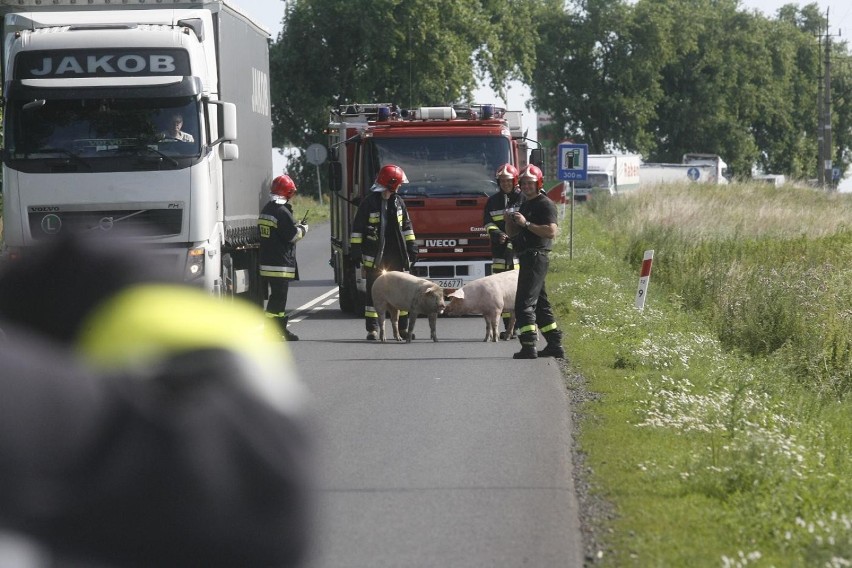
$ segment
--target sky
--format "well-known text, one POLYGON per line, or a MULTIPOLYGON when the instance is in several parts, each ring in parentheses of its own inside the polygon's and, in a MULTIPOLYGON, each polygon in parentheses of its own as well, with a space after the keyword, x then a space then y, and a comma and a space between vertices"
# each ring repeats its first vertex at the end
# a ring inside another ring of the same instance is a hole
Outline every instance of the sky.
MULTIPOLYGON (((528 137, 536 140, 537 132, 535 114, 527 109, 525 104, 529 97, 529 90, 522 84, 516 82, 508 85, 508 100, 500 100, 490 88, 482 87, 475 92, 475 101, 479 103, 493 103, 511 110, 520 110, 524 112, 523 121, 524 127, 528 129, 528 137)), ((267 28, 275 38, 280 30, 285 4, 282 0, 229 0, 267 28)), ((848 0, 815 0, 822 13, 828 11, 829 31, 834 37, 839 34, 840 38, 852 42, 852 2, 848 0)), ((788 3, 793 3, 802 6, 812 3, 812 0, 740 0, 740 5, 743 9, 760 11, 771 18, 779 8, 788 3)), ((285 160, 273 150, 273 170, 275 174, 282 172, 285 160)), ((845 191, 852 191, 852 178, 846 178, 840 188, 845 191)))

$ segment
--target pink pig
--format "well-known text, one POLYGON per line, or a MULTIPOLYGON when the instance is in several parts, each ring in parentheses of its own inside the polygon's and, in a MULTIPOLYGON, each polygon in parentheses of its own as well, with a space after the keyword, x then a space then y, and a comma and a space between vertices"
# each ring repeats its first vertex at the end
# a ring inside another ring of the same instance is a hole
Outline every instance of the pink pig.
POLYGON ((372 288, 373 304, 378 315, 379 334, 381 342, 386 342, 385 327, 385 312, 390 314, 394 339, 401 341, 398 326, 399 310, 409 311, 408 332, 407 342, 411 343, 414 327, 419 314, 428 316, 430 327, 430 338, 437 343, 436 324, 438 314, 442 313, 445 307, 443 289, 438 285, 428 280, 414 276, 408 273, 397 271, 392 271, 380 275, 375 281, 372 288))
POLYGON ((486 324, 486 335, 484 341, 498 341, 499 333, 498 328, 502 313, 507 312, 511 313, 508 330, 512 330, 515 322, 515 316, 514 307, 518 276, 518 270, 511 270, 475 280, 448 295, 450 302, 446 307, 444 313, 448 315, 483 314, 486 324))

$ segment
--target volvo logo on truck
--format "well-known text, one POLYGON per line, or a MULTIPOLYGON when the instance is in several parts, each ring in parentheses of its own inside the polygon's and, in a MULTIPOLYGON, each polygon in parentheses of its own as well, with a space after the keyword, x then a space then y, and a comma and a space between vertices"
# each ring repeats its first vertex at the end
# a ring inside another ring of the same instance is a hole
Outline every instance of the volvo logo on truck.
POLYGON ((19 53, 16 68, 17 79, 134 76, 182 76, 191 74, 187 52, 183 50, 167 49, 152 50, 148 49, 121 50, 88 49, 76 51, 38 51, 19 53))

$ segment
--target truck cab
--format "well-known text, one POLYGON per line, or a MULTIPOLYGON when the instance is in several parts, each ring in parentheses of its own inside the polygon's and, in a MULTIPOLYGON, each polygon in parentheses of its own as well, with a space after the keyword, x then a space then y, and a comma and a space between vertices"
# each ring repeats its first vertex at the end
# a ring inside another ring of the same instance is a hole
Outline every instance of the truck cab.
POLYGON ((153 251, 170 272, 215 293, 252 293, 258 300, 256 266, 246 247, 251 248, 261 197, 271 178, 271 129, 268 104, 262 104, 252 74, 268 74, 268 33, 222 0, 176 1, 166 9, 154 3, 93 0, 81 6, 70 0, 18 0, 13 6, 3 5, 4 141, 3 164, 4 192, 3 228, 6 259, 24 255, 28 247, 70 232, 124 239, 153 251), (245 139, 246 158, 238 161, 237 123, 258 137, 245 139), (248 30, 251 40, 233 41, 248 30), (243 83, 236 89, 237 74, 243 83))

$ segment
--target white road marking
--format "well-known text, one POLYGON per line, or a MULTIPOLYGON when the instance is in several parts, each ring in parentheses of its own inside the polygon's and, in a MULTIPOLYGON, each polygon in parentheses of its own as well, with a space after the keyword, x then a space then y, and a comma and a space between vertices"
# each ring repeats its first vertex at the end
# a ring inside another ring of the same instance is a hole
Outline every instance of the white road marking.
MULTIPOLYGON (((322 308, 311 309, 317 304, 333 295, 338 293, 338 288, 336 287, 318 297, 302 305, 289 313, 289 320, 292 324, 303 320, 307 315, 300 317, 300 315, 306 313, 304 312, 321 310, 322 308)), ((336 302, 337 298, 333 298, 325 303, 324 305, 330 305, 336 302)))

